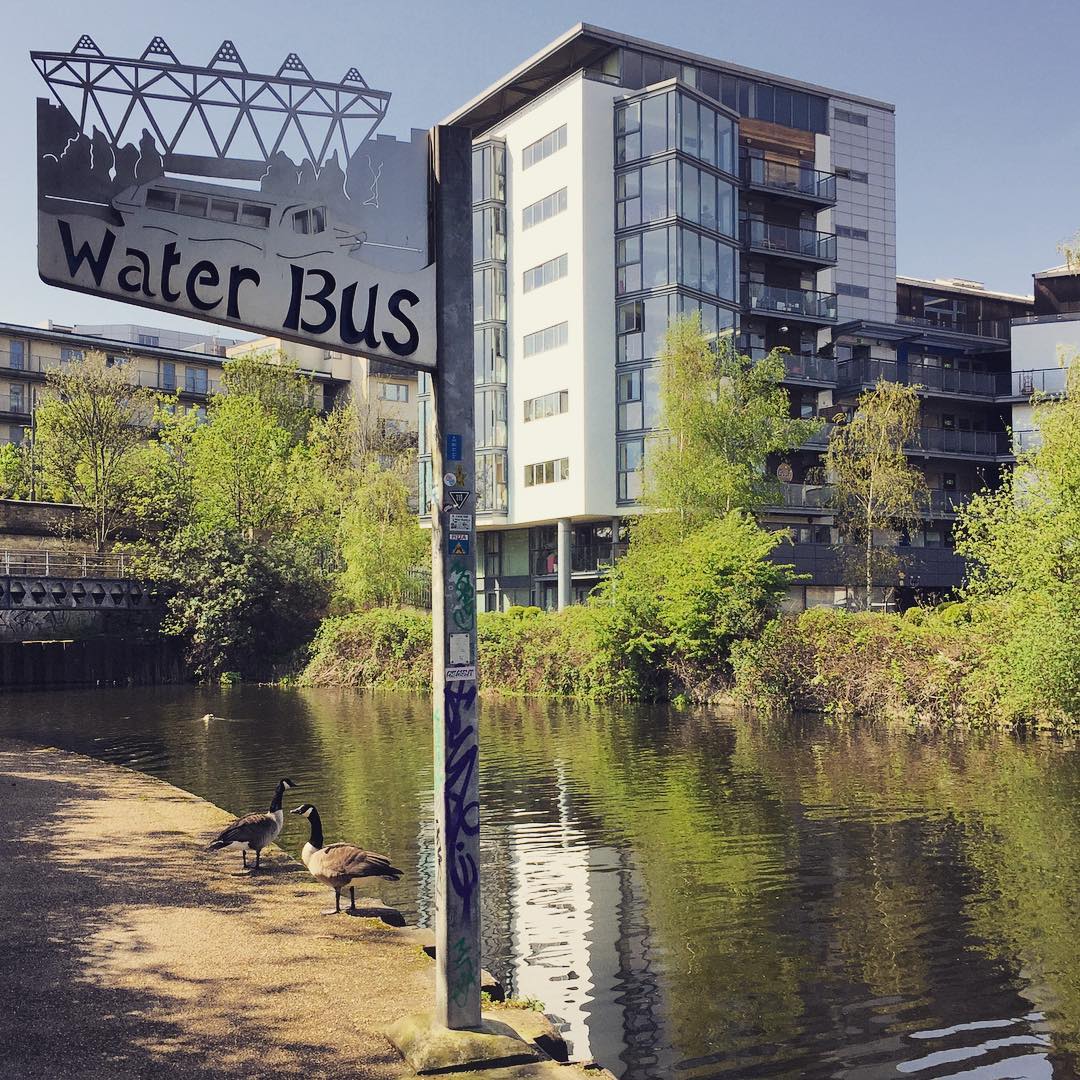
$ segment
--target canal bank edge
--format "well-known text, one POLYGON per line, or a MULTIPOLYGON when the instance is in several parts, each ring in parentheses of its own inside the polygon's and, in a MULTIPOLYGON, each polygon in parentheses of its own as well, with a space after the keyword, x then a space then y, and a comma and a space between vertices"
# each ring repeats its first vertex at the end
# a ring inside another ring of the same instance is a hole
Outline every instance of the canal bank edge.
MULTIPOLYGON (((380 1032, 432 1002, 432 967, 413 930, 397 930, 374 919, 324 918, 319 913, 324 896, 299 863, 275 847, 264 852, 263 874, 244 874, 232 858, 208 855, 202 848, 232 815, 161 780, 77 754, 0 738, 0 788, 7 797, 0 837, 6 872, 0 880, 0 904, 16 917, 0 922, 0 953, 9 976, 0 1015, 0 1061, 10 1074, 27 1078, 66 1075, 76 1055, 84 1077, 123 1078, 174 1072, 187 1078, 274 1076, 397 1077, 411 1074, 380 1032)), ((548 1064, 568 1076, 587 1071, 546 1060, 524 1068, 486 1071, 486 1077, 546 1076, 548 1064)), ((514 1010, 498 1009, 495 1019, 515 1029, 514 1010)))

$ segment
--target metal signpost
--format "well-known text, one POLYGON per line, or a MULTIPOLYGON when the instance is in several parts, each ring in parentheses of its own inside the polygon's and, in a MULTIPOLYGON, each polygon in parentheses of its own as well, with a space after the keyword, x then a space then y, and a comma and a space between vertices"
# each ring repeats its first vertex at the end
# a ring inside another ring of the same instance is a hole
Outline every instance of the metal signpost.
POLYGON ((338 83, 315 80, 296 54, 289 54, 275 75, 250 73, 232 42, 224 41, 204 68, 181 63, 163 39, 156 36, 138 58, 109 57, 85 34, 70 52, 32 52, 32 60, 56 99, 38 99, 38 262, 41 279, 54 285, 432 373, 434 395, 432 539, 433 693, 436 843, 436 1024, 459 1030, 480 1026, 480 884, 476 654, 474 405, 472 343, 471 136, 466 130, 440 127, 404 142, 374 134, 388 107, 390 94, 370 88, 354 67, 338 83))

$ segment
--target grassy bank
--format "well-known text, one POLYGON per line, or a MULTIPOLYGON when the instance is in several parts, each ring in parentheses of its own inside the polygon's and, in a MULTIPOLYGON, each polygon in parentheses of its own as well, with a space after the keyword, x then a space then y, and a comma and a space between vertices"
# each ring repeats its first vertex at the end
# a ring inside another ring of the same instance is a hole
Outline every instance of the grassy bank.
MULTIPOLYGON (((503 613, 480 613, 478 620, 479 665, 482 689, 489 693, 560 696, 600 700, 637 696, 636 682, 602 644, 595 610, 578 606, 562 612, 543 612, 536 608, 515 608, 503 613)), ((403 609, 374 609, 324 620, 311 647, 311 659, 298 680, 305 685, 358 687, 430 691, 431 657, 431 617, 429 612, 403 609)))
POLYGON ((933 611, 915 608, 900 616, 818 608, 775 620, 757 640, 740 642, 733 651, 734 691, 738 700, 760 709, 819 712, 834 717, 871 717, 913 725, 974 728, 1027 727, 1066 731, 1080 728, 1080 719, 1047 695, 1033 699, 1001 665, 1003 640, 1010 633, 992 611, 958 603, 933 611))

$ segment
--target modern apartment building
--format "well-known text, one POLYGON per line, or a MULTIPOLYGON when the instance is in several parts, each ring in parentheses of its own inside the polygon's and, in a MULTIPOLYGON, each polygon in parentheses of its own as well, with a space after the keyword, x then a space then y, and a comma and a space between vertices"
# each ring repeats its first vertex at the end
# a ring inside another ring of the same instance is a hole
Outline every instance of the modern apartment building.
MULTIPOLYGON (((892 325, 896 319, 893 107, 886 103, 737 66, 582 24, 549 45, 449 118, 474 130, 474 209, 479 585, 484 607, 522 602, 559 607, 588 593, 619 549, 622 519, 636 510, 646 445, 657 418, 657 360, 669 320, 678 313, 698 312, 707 335, 735 334, 741 347, 755 356, 780 344, 790 349, 790 384, 798 412, 831 406, 837 364, 830 351, 835 327, 858 322, 892 325)), ((430 464, 422 461, 421 490, 430 493, 430 464)))
POLYGON ((252 350, 287 355, 313 382, 315 390, 314 406, 327 411, 344 395, 368 403, 376 423, 414 443, 416 436, 416 376, 382 364, 328 351, 270 339, 228 344, 211 336, 184 342, 184 349, 149 343, 143 339, 169 340, 170 331, 141 326, 82 327, 80 332, 51 323, 48 329, 0 322, 0 442, 20 442, 33 421, 34 408, 48 372, 96 350, 104 352, 110 364, 122 365, 132 380, 145 387, 176 394, 181 402, 194 409, 204 408, 209 395, 219 390, 222 367, 228 357, 252 350), (98 331, 117 331, 118 338, 107 337, 98 331))

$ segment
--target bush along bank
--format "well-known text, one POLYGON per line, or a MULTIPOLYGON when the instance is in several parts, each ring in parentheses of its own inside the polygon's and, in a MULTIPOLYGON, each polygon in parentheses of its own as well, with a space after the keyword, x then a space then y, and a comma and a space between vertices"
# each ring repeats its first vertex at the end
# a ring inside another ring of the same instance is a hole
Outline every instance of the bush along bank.
MULTIPOLYGON (((477 619, 481 688, 488 693, 561 696, 600 700, 636 697, 638 688, 629 673, 611 657, 601 644, 596 613, 591 608, 579 606, 560 612, 545 612, 533 607, 517 607, 505 612, 481 613, 477 619)), ((311 659, 299 678, 302 685, 377 688, 430 692, 431 682, 431 615, 424 611, 384 608, 324 619, 311 648, 311 659)))
POLYGON ((1064 731, 1080 729, 1080 717, 1054 702, 1032 701, 1018 694, 1008 675, 995 662, 1004 626, 991 608, 958 601, 932 611, 915 607, 901 616, 817 608, 772 621, 758 639, 739 642, 732 651, 734 694, 739 701, 762 711, 812 711, 836 718, 869 717, 915 725, 972 728, 1031 727, 1064 731))

